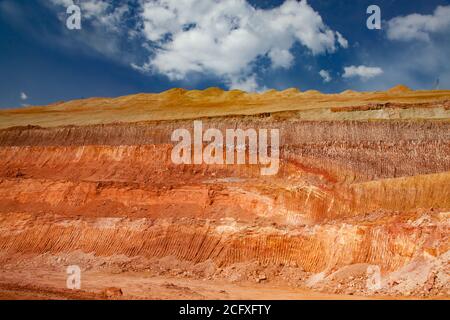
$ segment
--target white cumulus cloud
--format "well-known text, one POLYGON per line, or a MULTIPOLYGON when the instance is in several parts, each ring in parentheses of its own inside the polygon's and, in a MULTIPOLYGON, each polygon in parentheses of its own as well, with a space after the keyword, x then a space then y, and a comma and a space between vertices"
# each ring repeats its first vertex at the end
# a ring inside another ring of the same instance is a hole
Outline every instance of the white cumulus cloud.
POLYGON ((339 47, 347 48, 348 42, 342 35, 326 26, 319 14, 310 7, 306 0, 299 1, 287 0, 281 6, 266 10, 254 8, 244 0, 142 0, 142 8, 143 34, 153 49, 147 63, 141 66, 133 65, 134 68, 163 74, 174 80, 185 79, 189 73, 210 74, 221 77, 233 88, 246 88, 253 91, 258 87, 255 75, 252 69, 258 58, 267 57, 272 68, 290 68, 295 60, 291 50, 295 43, 301 44, 313 55, 334 52, 339 47))
POLYGON ((406 41, 415 40, 421 40, 426 41, 430 40, 430 34, 440 32, 450 32, 450 6, 438 6, 435 10, 433 14, 429 15, 413 14, 393 18, 388 23, 387 35, 389 39, 394 40, 406 41))
POLYGON ((272 65, 275 68, 283 68, 287 69, 288 68, 292 65, 294 58, 294 57, 289 50, 274 48, 268 54, 269 58, 271 59, 272 65))
POLYGON ((79 2, 71 0, 51 0, 49 1, 55 5, 66 7, 66 8, 74 4, 79 5, 81 9, 82 14, 85 18, 100 17, 106 14, 107 11, 110 6, 107 2, 100 0, 84 0, 79 2))
POLYGON ((23 100, 27 100, 28 98, 27 94, 25 92, 21 92, 20 95, 20 99, 23 100))
POLYGON ((336 32, 337 40, 341 47, 346 48, 348 48, 348 41, 344 38, 342 34, 338 32, 336 32))
POLYGON ((362 65, 358 66, 353 66, 345 67, 343 77, 346 78, 360 77, 364 80, 366 80, 380 75, 383 74, 383 70, 381 68, 377 67, 370 67, 362 65))
POLYGON ((265 87, 261 88, 258 84, 256 77, 256 75, 252 74, 254 75, 246 76, 240 78, 237 76, 233 76, 229 79, 228 84, 230 88, 235 89, 241 90, 249 92, 263 91, 267 89, 265 87))
POLYGON ((47 35, 47 40, 55 44, 69 48, 74 48, 78 50, 89 49, 90 51, 129 65, 134 59, 135 54, 132 49, 126 50, 121 49, 124 44, 123 39, 132 38, 131 32, 134 32, 127 23, 127 15, 129 12, 129 8, 127 4, 116 4, 110 1, 98 0, 83 0, 79 1, 67 0, 41 0, 41 2, 55 12, 62 23, 61 35, 54 37, 47 35), (81 31, 71 31, 66 28, 66 21, 68 17, 66 9, 73 4, 79 5, 81 13, 81 31))
MULTIPOLYGON (((107 1, 101 0, 85 0, 81 1, 65 0, 49 0, 54 5, 67 8, 74 4, 79 5, 81 13, 81 20, 88 20, 96 26, 105 28, 109 31, 119 31, 124 14, 128 12, 128 8, 126 4, 119 6, 115 6, 107 1)), ((59 19, 65 20, 66 16, 64 10, 59 19)))
POLYGON ((331 81, 332 79, 332 78, 329 72, 325 70, 320 70, 319 75, 322 77, 323 81, 327 83, 331 81))

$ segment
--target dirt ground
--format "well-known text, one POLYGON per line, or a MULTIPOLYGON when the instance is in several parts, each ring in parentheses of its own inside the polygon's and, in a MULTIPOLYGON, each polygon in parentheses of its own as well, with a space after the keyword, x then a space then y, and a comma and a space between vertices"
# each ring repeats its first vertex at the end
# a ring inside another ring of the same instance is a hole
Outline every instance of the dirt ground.
MULTIPOLYGON (((0 279, 0 299, 9 300, 72 299, 129 299, 174 300, 183 299, 208 300, 212 299, 217 300, 299 300, 322 299, 370 299, 371 297, 348 295, 325 294, 307 289, 297 289, 286 287, 275 286, 268 284, 234 284, 223 281, 214 281, 191 279, 182 279, 170 277, 150 276, 144 272, 126 272, 122 274, 112 274, 97 272, 87 272, 83 274, 82 283, 82 290, 72 290, 66 289, 66 276, 63 272, 39 271, 31 275, 24 272, 2 272, 0 279), (112 287, 121 288, 122 295, 106 297, 105 290, 112 287)), ((381 299, 390 297, 375 297, 381 299)))
MULTIPOLYGON (((138 300, 144 299, 157 300, 292 300, 329 299, 448 299, 449 295, 444 290, 436 291, 429 290, 426 296, 419 294, 423 291, 405 288, 401 290, 413 290, 409 295, 399 295, 392 287, 388 290, 380 290, 373 295, 363 289, 366 280, 358 275, 367 268, 363 264, 344 267, 319 280, 321 274, 315 274, 304 272, 297 268, 283 267, 276 269, 265 267, 256 262, 234 265, 223 269, 213 268, 212 264, 204 263, 194 264, 171 257, 149 260, 138 258, 132 259, 122 256, 102 257, 77 252, 63 255, 13 256, 3 261, 0 267, 0 300, 52 300, 115 299, 138 300), (79 264, 81 272, 81 290, 71 290, 67 288, 67 265, 79 264)), ((405 278, 406 273, 402 273, 403 280, 397 277, 390 281, 391 285, 403 286, 413 280, 420 280, 417 272, 405 278)), ((435 280, 433 287, 438 286, 435 280)))

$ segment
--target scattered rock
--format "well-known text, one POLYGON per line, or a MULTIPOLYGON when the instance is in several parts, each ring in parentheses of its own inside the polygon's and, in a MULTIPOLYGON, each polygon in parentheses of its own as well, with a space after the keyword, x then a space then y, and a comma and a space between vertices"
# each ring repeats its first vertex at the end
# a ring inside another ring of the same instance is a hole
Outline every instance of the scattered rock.
POLYGON ((261 283, 263 281, 267 280, 267 276, 265 274, 261 274, 257 277, 256 281, 257 283, 261 283))
POLYGON ((103 290, 103 294, 106 298, 110 299, 111 298, 115 298, 123 296, 123 293, 121 288, 114 287, 110 287, 103 290))

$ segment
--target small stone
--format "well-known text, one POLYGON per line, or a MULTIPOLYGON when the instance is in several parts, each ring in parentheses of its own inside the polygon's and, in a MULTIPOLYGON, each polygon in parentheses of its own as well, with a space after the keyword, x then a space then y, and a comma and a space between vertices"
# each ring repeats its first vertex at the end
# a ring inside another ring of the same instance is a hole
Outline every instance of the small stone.
POLYGON ((114 287, 110 287, 103 290, 103 295, 107 298, 111 298, 123 296, 123 292, 122 292, 121 288, 114 287))
POLYGON ((267 279, 266 275, 264 274, 262 274, 258 276, 256 280, 257 283, 259 283, 267 279))

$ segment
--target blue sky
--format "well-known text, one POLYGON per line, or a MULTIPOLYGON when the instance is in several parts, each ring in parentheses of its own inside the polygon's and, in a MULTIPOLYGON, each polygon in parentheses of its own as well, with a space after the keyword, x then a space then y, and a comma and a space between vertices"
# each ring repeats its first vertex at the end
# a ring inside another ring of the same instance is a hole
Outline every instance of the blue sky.
POLYGON ((0 0, 0 108, 20 107, 24 105, 41 105, 63 100, 99 96, 112 97, 143 92, 159 92, 175 87, 199 89, 215 86, 225 89, 241 89, 249 91, 280 90, 295 87, 304 90, 314 89, 326 92, 338 92, 348 89, 367 91, 386 89, 398 84, 404 84, 414 89, 432 89, 439 77, 439 89, 450 89, 450 0, 388 0, 380 1, 310 0, 306 2, 274 0, 140 0, 118 1, 84 0, 74 1, 81 8, 82 30, 68 30, 66 26, 66 9, 73 0, 0 0), (374 3, 381 8, 382 30, 368 30, 366 8, 374 3))

